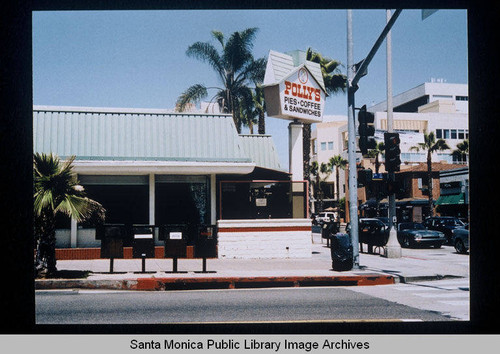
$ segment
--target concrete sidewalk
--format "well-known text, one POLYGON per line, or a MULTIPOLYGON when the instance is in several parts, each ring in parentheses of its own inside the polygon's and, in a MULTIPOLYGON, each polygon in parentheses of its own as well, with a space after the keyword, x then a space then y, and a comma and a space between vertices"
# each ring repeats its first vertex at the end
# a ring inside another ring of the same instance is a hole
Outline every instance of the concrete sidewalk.
POLYGON ((288 287, 295 286, 347 286, 392 284, 400 282, 420 281, 456 277, 469 277, 468 256, 454 254, 446 249, 417 250, 402 249, 403 257, 396 259, 388 259, 377 254, 360 253, 360 268, 342 272, 332 270, 330 250, 318 234, 312 234, 312 257, 296 259, 207 259, 206 272, 202 272, 203 268, 202 259, 178 259, 177 273, 173 273, 173 259, 147 259, 145 263, 146 272, 142 273, 142 259, 114 259, 113 274, 109 274, 110 264, 109 259, 85 260, 66 260, 57 262, 58 271, 89 271, 88 276, 84 279, 36 279, 35 289, 69 289, 73 288, 94 289, 143 290, 217 289, 222 288, 288 287))

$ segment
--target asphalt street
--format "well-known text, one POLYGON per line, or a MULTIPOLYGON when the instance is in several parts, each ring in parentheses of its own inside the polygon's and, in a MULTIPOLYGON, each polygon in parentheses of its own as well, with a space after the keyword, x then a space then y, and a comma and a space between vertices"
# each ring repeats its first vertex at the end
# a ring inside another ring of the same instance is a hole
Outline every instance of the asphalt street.
MULTIPOLYGON (((391 284, 370 286, 339 286, 243 289, 144 291, 134 291, 103 289, 49 288, 36 290, 36 324, 149 324, 313 322, 374 321, 469 321, 469 255, 457 254, 452 246, 445 246, 441 248, 403 249, 403 257, 399 259, 389 259, 376 255, 360 254, 360 271, 351 273, 378 272, 396 277, 399 281, 391 284), (445 279, 439 278, 440 274, 449 275, 445 279)), ((311 259, 283 260, 211 260, 209 265, 218 271, 209 276, 233 275, 302 275, 330 273, 331 258, 325 241, 313 233, 314 241, 311 259)), ((57 267, 71 269, 86 269, 90 265, 97 267, 106 259, 92 261, 59 261, 57 267)), ((98 279, 131 276, 130 274, 107 275, 95 274, 98 279)), ((183 260, 182 264, 194 268, 200 260, 183 260)), ((169 260, 156 260, 150 260, 164 269, 169 260)), ((171 276, 167 274, 155 273, 144 277, 171 276)), ((131 266, 135 260, 123 260, 124 265, 131 266)), ((196 273, 181 274, 189 278, 198 277, 196 273)))
POLYGON ((333 322, 357 320, 361 321, 372 320, 401 321, 449 321, 450 317, 429 310, 419 309, 343 287, 323 287, 315 288, 259 289, 152 292, 68 290, 64 291, 38 291, 36 295, 36 324, 171 324, 194 323, 255 323, 278 322, 333 322))

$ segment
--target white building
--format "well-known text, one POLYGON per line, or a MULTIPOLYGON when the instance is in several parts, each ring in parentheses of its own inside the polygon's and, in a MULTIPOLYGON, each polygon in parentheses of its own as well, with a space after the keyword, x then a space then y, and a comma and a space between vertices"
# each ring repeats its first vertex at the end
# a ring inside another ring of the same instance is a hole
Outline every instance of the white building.
MULTIPOLYGON (((207 248, 200 242, 202 238, 196 229, 197 225, 217 225, 217 242, 211 249, 220 258, 276 258, 311 257, 311 221, 308 216, 305 182, 291 182, 289 173, 282 170, 272 138, 268 135, 239 135, 230 114, 175 113, 171 110, 151 109, 33 106, 33 137, 34 153, 57 154, 63 161, 74 155, 73 171, 89 197, 101 203, 106 210, 105 223, 109 224, 154 226, 154 249, 163 255, 159 229, 166 225, 190 225, 191 229, 183 235, 194 258, 200 258, 196 253, 207 248)), ((99 258, 101 240, 97 238, 96 225, 63 218, 57 226, 56 245, 60 255, 64 254, 71 259, 99 258)), ((127 252, 132 250, 133 240, 129 237, 124 244, 127 252)))
MULTIPOLYGON (((393 112, 419 112, 419 107, 438 100, 453 102, 456 108, 456 112, 468 114, 468 84, 459 84, 445 83, 443 79, 431 80, 431 82, 424 83, 414 88, 393 97, 393 112)), ((368 111, 373 112, 381 112, 387 110, 387 102, 383 101, 375 105, 368 107, 368 111)))
MULTIPOLYGON (((458 144, 469 138, 468 107, 468 84, 451 84, 443 82, 429 82, 395 96, 393 100, 393 129, 400 133, 402 169, 413 164, 426 161, 426 151, 411 151, 411 147, 424 142, 424 132, 434 132, 436 139, 444 139, 450 148, 450 150, 435 153, 432 161, 445 161, 449 163, 456 163, 460 161, 453 161, 452 151, 456 149, 458 144)), ((332 156, 340 155, 347 160, 347 116, 325 116, 323 123, 316 124, 316 128, 311 135, 311 160, 320 163, 327 163, 332 156)), ((375 115, 374 125, 376 130, 375 137, 378 142, 384 142, 384 133, 387 129, 387 104, 385 101, 367 108, 375 115)), ((345 174, 341 173, 340 178, 340 199, 345 195, 345 174)), ((335 179, 335 172, 328 177, 327 182, 333 183, 335 179)), ((371 167, 369 160, 365 159, 365 167, 371 167)), ((358 161, 361 161, 361 154, 358 154, 358 161)), ((380 172, 385 172, 382 164, 380 172)))

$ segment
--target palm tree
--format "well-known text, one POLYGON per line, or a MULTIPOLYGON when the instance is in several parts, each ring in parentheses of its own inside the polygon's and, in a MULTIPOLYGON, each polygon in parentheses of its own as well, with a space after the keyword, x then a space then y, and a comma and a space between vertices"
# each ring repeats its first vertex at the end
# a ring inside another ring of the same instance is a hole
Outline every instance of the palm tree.
POLYGON ((317 161, 312 161, 310 168, 310 175, 315 176, 314 189, 315 199, 319 201, 319 208, 321 212, 323 208, 323 195, 324 197, 323 185, 326 179, 331 175, 332 169, 328 164, 323 163, 322 162, 320 166, 317 161))
POLYGON ((427 152, 427 160, 428 180, 428 184, 429 208, 431 215, 434 215, 433 200, 433 195, 432 172, 432 153, 445 150, 450 149, 446 142, 442 139, 436 141, 435 136, 433 131, 428 134, 424 132, 424 143, 419 143, 415 146, 411 147, 410 150, 420 151, 421 149, 427 152))
MULTIPOLYGON (((340 67, 342 64, 338 61, 322 56, 320 53, 308 48, 306 52, 306 60, 320 64, 321 69, 326 91, 329 96, 341 92, 345 92, 347 85, 347 79, 345 75, 340 72, 340 67)), ((310 150, 311 128, 311 123, 303 123, 303 147, 304 169, 304 179, 309 180, 310 150)))
POLYGON ((231 113, 238 132, 241 133, 242 124, 239 107, 244 97, 251 94, 249 86, 251 83, 262 82, 265 73, 266 59, 254 60, 251 51, 257 28, 251 28, 238 32, 234 32, 226 41, 222 32, 215 30, 211 32, 214 39, 218 41, 222 48, 220 52, 210 43, 204 42, 196 42, 189 47, 185 53, 189 56, 208 63, 217 74, 222 84, 222 87, 207 87, 202 84, 195 84, 181 94, 176 103, 176 111, 183 111, 188 104, 199 101, 208 95, 208 89, 216 89, 217 93, 212 98, 210 102, 216 101, 223 113, 231 113))
POLYGON ((462 161, 466 163, 468 158, 469 152, 469 143, 468 139, 467 139, 462 142, 457 144, 456 149, 452 151, 452 156, 453 156, 455 160, 462 161))
POLYGON ((83 189, 72 170, 72 164, 75 158, 71 157, 63 164, 58 157, 52 154, 43 154, 35 153, 34 158, 34 201, 35 235, 37 248, 36 257, 36 266, 38 270, 46 270, 48 274, 56 273, 55 239, 56 215, 60 213, 64 214, 79 221, 85 220, 96 214, 104 221, 104 210, 101 204, 86 197, 83 189))
POLYGON ((254 134, 254 125, 258 123, 259 112, 256 106, 256 97, 254 93, 250 90, 250 96, 245 95, 238 108, 239 110, 239 115, 242 125, 249 127, 250 134, 254 134))
POLYGON ((320 64, 326 91, 328 95, 336 94, 341 92, 345 92, 347 85, 347 76, 341 73, 340 68, 342 66, 341 62, 322 56, 322 53, 317 52, 310 48, 308 48, 306 52, 306 60, 308 60, 320 64))
POLYGON ((375 158, 375 173, 379 174, 379 168, 380 170, 381 163, 378 156, 386 154, 385 153, 385 147, 384 142, 380 142, 376 144, 375 148, 368 151, 367 156, 371 158, 375 158))
POLYGON ((336 196, 337 202, 339 199, 340 192, 339 177, 339 169, 345 170, 346 166, 347 168, 348 161, 344 159, 339 155, 330 158, 328 164, 332 170, 334 167, 336 170, 336 191, 337 191, 336 196))
POLYGON ((264 97, 264 93, 263 88, 259 85, 257 84, 255 89, 254 102, 255 108, 258 114, 258 134, 265 134, 265 115, 266 109, 264 97))

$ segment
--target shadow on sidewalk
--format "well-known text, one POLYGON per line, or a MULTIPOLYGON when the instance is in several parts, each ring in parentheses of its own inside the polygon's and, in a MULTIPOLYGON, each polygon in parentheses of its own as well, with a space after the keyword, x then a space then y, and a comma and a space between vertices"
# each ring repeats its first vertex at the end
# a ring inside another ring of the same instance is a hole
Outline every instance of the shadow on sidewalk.
POLYGON ((35 279, 86 279, 90 274, 91 276, 92 272, 88 270, 83 271, 79 270, 58 270, 53 274, 49 275, 45 274, 40 275, 35 279))

